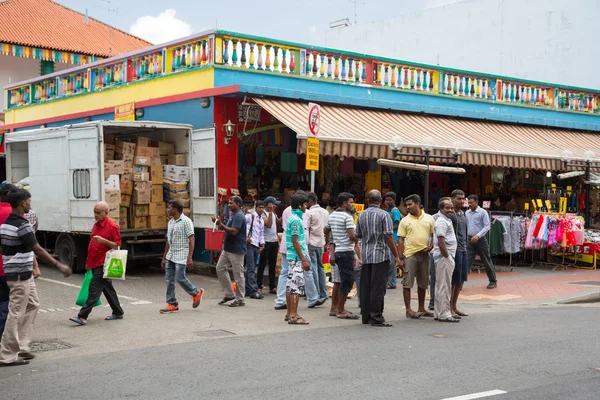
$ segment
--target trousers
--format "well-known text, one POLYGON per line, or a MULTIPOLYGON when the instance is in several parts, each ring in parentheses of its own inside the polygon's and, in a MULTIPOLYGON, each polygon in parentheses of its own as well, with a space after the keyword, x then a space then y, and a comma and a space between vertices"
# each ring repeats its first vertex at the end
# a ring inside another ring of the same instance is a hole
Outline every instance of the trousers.
POLYGON ((435 298, 434 303, 434 318, 445 319, 452 317, 451 305, 450 305, 452 289, 452 285, 451 281, 455 266, 455 261, 451 254, 448 258, 442 257, 436 258, 435 262, 436 268, 435 298))
POLYGON ((103 267, 99 267, 92 269, 92 279, 90 283, 88 299, 86 303, 79 312, 78 317, 86 320, 102 294, 104 295, 112 310, 113 314, 121 316, 124 312, 120 305, 118 297, 111 280, 103 278, 103 267))
POLYGON ((245 294, 244 260, 244 254, 236 254, 225 251, 222 252, 217 263, 216 269, 221 288, 222 291, 225 297, 230 298, 234 297, 231 280, 229 275, 228 268, 231 267, 233 272, 234 279, 236 283, 236 291, 235 295, 236 299, 243 301, 245 294))
POLYGON ((469 237, 467 243, 468 262, 469 268, 472 268, 476 255, 479 255, 483 264, 490 283, 497 281, 496 276, 495 270, 490 254, 490 250, 489 245, 485 237, 480 238, 477 243, 473 244, 471 241, 471 237, 469 237))
POLYGON ((260 289, 263 285, 264 276, 264 272, 267 264, 268 264, 269 284, 269 289, 274 289, 277 287, 276 282, 276 268, 278 249, 278 242, 266 242, 264 250, 260 257, 260 260, 257 275, 257 284, 260 289))
POLYGON ((363 324, 374 323, 382 323, 386 321, 383 316, 384 300, 389 269, 389 260, 383 262, 375 264, 363 264, 360 274, 360 301, 362 320, 363 324))

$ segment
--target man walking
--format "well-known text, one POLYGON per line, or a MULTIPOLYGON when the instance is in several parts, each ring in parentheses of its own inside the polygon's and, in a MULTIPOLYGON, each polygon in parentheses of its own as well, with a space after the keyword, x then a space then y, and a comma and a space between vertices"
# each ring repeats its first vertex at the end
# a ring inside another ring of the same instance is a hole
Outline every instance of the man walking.
POLYGON ((468 262, 467 251, 468 222, 465 214, 462 209, 464 207, 465 193, 461 190, 456 189, 451 193, 451 197, 454 207, 454 212, 452 220, 455 231, 457 242, 457 248, 455 260, 455 267, 452 279, 452 294, 451 305, 453 316, 459 318, 469 315, 457 309, 457 303, 460 292, 465 281, 467 281, 469 268, 468 262))
POLYGON ((472 268, 476 255, 479 255, 486 270, 489 281, 487 289, 493 289, 497 287, 497 282, 495 270, 490 254, 490 250, 488 242, 485 236, 490 229, 490 221, 488 213, 478 206, 479 199, 477 195, 469 195, 468 202, 469 209, 466 213, 466 217, 468 222, 468 239, 467 243, 468 261, 469 268, 472 268))
POLYGON ((297 314, 299 300, 299 296, 304 294, 305 282, 306 277, 303 272, 310 268, 310 262, 307 256, 307 250, 303 220, 303 215, 306 210, 308 199, 306 195, 300 194, 295 194, 292 198, 291 206, 292 208, 292 214, 289 218, 286 227, 286 257, 288 262, 289 268, 286 285, 286 302, 288 309, 285 319, 289 324, 296 325, 307 325, 309 322, 297 314))
POLYGON ((438 202, 439 214, 435 224, 434 246, 433 255, 436 268, 435 300, 434 307, 434 319, 443 322, 449 322, 453 323, 460 322, 460 320, 453 318, 451 306, 451 283, 455 265, 454 261, 456 253, 457 245, 456 237, 451 218, 454 211, 454 207, 451 201, 447 198, 443 198, 438 202))
POLYGON ((179 312, 178 302, 176 298, 175 280, 192 298, 193 308, 197 308, 201 304, 204 292, 202 288, 198 289, 186 278, 186 269, 190 271, 193 267, 192 255, 195 247, 195 239, 193 223, 188 217, 183 214, 183 204, 177 200, 172 200, 168 202, 167 212, 170 218, 168 225, 167 238, 167 242, 161 265, 165 272, 165 277, 167 284, 166 298, 167 304, 165 308, 160 310, 160 314, 175 313, 179 312))
POLYGON ((10 190, 6 195, 6 201, 11 205, 12 211, 0 227, 0 244, 2 248, 2 255, 4 275, 9 292, 8 316, 6 322, 0 345, 0 366, 16 366, 28 364, 34 356, 30 351, 30 346, 34 324, 39 308, 39 302, 35 283, 33 277, 33 263, 34 253, 47 263, 55 266, 66 278, 72 274, 71 269, 53 259, 38 243, 29 222, 23 217, 30 209, 30 193, 23 189, 10 190))
POLYGON ((264 250, 261 254, 258 270, 257 285, 261 294, 263 285, 264 271, 267 263, 269 267, 268 271, 269 275, 269 293, 274 294, 278 293, 275 279, 278 248, 277 221, 277 217, 275 213, 275 206, 281 203, 271 196, 264 199, 264 203, 266 208, 263 215, 264 227, 264 235, 265 245, 264 250))
MULTIPOLYGON (((397 233, 399 225, 401 221, 401 214, 399 210, 396 206, 396 193, 392 192, 387 192, 385 195, 385 209, 391 217, 393 225, 393 237, 396 248, 398 241, 398 237, 397 233)), ((396 289, 397 285, 397 272, 395 260, 395 257, 392 257, 392 253, 390 251, 390 256, 388 257, 389 263, 389 271, 387 285, 387 289, 396 289)))
POLYGON ((228 204, 231 215, 226 225, 223 225, 221 218, 212 217, 213 222, 216 222, 218 227, 225 231, 224 245, 216 267, 218 277, 224 297, 218 304, 223 305, 234 300, 228 307, 238 307, 245 306, 244 298, 245 294, 244 259, 247 251, 246 238, 246 222, 244 214, 241 210, 243 202, 239 196, 234 196, 229 199, 228 204), (231 281, 228 270, 229 267, 232 267, 234 279, 236 283, 236 292, 234 297, 231 281))
POLYGON ((362 266, 360 284, 362 323, 380 327, 392 327, 390 323, 386 322, 383 316, 384 302, 390 254, 393 256, 394 269, 400 262, 392 234, 393 228, 392 217, 380 208, 381 202, 381 193, 375 189, 368 193, 369 208, 360 214, 356 227, 356 236, 361 239, 362 266))
POLYGON ((354 260, 355 254, 354 250, 355 244, 358 240, 354 231, 355 227, 351 213, 353 206, 353 195, 346 192, 341 192, 337 198, 337 204, 338 208, 331 214, 325 227, 325 235, 331 233, 332 237, 331 242, 332 250, 332 254, 330 258, 330 263, 335 264, 339 270, 340 280, 340 284, 334 284, 333 294, 337 290, 337 296, 331 296, 334 303, 331 314, 335 313, 336 318, 345 319, 359 319, 358 315, 355 315, 345 309, 345 305, 348 295, 352 289, 354 284, 354 260))
POLYGON ((104 273, 103 268, 107 252, 111 250, 115 250, 121 246, 121 240, 120 229, 118 225, 108 217, 109 205, 105 202, 98 202, 94 208, 94 215, 96 222, 92 228, 86 263, 86 268, 92 271, 92 279, 90 283, 88 299, 79 312, 77 316, 69 319, 79 325, 86 325, 89 315, 103 293, 112 309, 112 314, 104 319, 109 321, 123 319, 124 313, 111 280, 102 278, 104 273))
POLYGON ((433 248, 434 219, 421 208, 421 198, 417 195, 410 195, 405 200, 408 215, 402 219, 398 230, 399 242, 398 250, 400 255, 400 264, 405 270, 403 281, 403 293, 406 310, 406 318, 419 319, 424 316, 433 318, 433 314, 425 310, 425 295, 429 282, 429 253, 433 248), (411 307, 411 290, 414 284, 415 279, 417 280, 418 290, 418 312, 414 312, 411 307))
POLYGON ((246 281, 246 296, 253 299, 263 299, 264 297, 259 291, 259 287, 256 280, 256 257, 263 252, 265 247, 264 230, 264 225, 263 216, 265 207, 264 202, 259 200, 256 203, 254 211, 245 215, 246 221, 247 241, 247 250, 245 259, 246 281))
POLYGON ((318 204, 318 196, 311 191, 308 195, 308 205, 309 209, 306 213, 308 230, 308 247, 311 265, 311 269, 313 274, 315 285, 318 291, 320 300, 327 300, 328 296, 326 285, 326 275, 323 263, 323 256, 325 244, 325 239, 324 230, 330 214, 318 204))

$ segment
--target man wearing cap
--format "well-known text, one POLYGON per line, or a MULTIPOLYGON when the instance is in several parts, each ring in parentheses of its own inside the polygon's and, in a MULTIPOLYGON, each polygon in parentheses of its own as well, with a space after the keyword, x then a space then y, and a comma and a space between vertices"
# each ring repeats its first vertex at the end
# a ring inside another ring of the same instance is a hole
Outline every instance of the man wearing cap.
POLYGON ((269 269, 269 293, 273 294, 277 294, 276 271, 276 266, 278 249, 277 216, 275 213, 275 206, 281 203, 274 198, 275 197, 269 196, 264 200, 265 210, 263 214, 264 228, 264 239, 265 243, 263 252, 261 253, 258 271, 257 282, 260 294, 262 294, 263 283, 265 267, 268 263, 269 269))

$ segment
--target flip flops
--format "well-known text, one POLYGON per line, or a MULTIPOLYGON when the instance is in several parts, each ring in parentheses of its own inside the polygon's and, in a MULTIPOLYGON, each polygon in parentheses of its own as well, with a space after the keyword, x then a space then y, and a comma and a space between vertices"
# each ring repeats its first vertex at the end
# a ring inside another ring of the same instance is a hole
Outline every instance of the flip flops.
POLYGON ((307 325, 310 323, 303 318, 299 316, 296 318, 290 319, 288 322, 288 324, 293 325, 307 325))
POLYGON ((86 325, 86 321, 84 321, 78 317, 70 317, 69 320, 81 326, 82 326, 86 325))
POLYGON ((359 319, 359 316, 348 312, 347 314, 342 316, 335 316, 339 319, 351 320, 355 320, 359 319))
POLYGON ((452 317, 447 317, 449 318, 442 319, 438 319, 439 322, 455 323, 459 323, 461 321, 452 317))
POLYGON ((107 321, 118 320, 123 319, 123 315, 119 315, 113 314, 111 315, 106 317, 105 320, 107 321))
POLYGON ((406 317, 410 319, 421 319, 424 315, 426 313, 420 312, 415 313, 417 314, 411 315, 407 315, 406 317))

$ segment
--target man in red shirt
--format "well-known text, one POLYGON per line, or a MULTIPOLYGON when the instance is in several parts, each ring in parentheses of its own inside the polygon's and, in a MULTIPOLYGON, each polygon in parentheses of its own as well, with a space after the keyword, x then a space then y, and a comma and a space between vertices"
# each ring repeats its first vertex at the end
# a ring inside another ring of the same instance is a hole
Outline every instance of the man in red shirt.
POLYGON ((109 250, 118 249, 121 245, 121 238, 119 226, 108 217, 109 207, 106 202, 98 202, 94 208, 94 214, 97 222, 92 226, 91 236, 86 263, 86 268, 92 271, 93 275, 90 285, 88 299, 85 305, 80 311, 77 317, 70 318, 70 320, 80 325, 85 325, 88 317, 103 292, 112 310, 112 314, 104 319, 109 320, 113 320, 122 319, 124 313, 120 305, 117 294, 114 288, 111 280, 103 278, 103 267, 106 255, 109 250))

